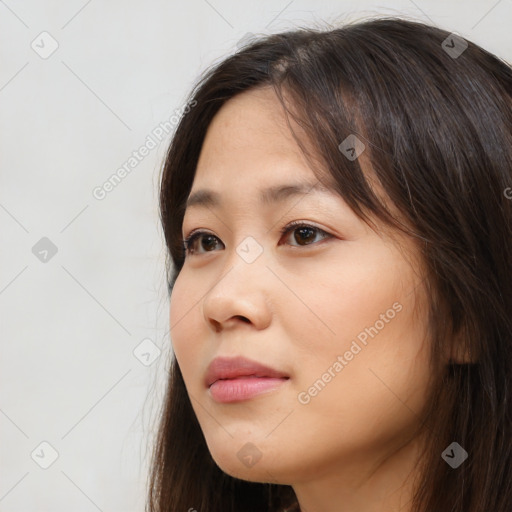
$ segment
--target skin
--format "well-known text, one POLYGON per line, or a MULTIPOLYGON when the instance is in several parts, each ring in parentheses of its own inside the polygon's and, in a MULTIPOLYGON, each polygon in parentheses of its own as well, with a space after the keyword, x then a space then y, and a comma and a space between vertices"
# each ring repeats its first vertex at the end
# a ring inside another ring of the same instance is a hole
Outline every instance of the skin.
POLYGON ((218 239, 195 241, 196 254, 188 255, 172 292, 170 309, 171 341, 193 406, 213 459, 226 474, 245 480, 293 485, 303 512, 409 512, 411 492, 422 441, 416 433, 426 401, 430 375, 422 278, 410 263, 416 254, 413 244, 395 234, 400 244, 385 235, 385 229, 376 232, 355 215, 340 196, 331 191, 324 193, 311 192, 274 204, 260 205, 258 189, 303 180, 319 183, 288 129, 281 106, 270 88, 246 91, 227 102, 212 121, 202 148, 191 193, 204 188, 220 192, 223 206, 187 208, 183 224, 183 237, 200 228, 218 239), (291 377, 279 388, 243 402, 220 404, 213 400, 203 382, 207 366, 216 357, 242 355, 287 373, 291 377), (325 374, 365 328, 373 325, 397 302, 402 309, 379 330, 346 364, 307 404, 297 399, 325 374), (247 236, 252 236, 264 251, 249 264, 235 250, 247 236), (251 468, 243 464, 236 454, 247 442, 255 445, 262 457, 251 468), (318 227, 332 236, 314 230, 301 237, 300 228, 281 236, 280 229, 296 219, 318 227))

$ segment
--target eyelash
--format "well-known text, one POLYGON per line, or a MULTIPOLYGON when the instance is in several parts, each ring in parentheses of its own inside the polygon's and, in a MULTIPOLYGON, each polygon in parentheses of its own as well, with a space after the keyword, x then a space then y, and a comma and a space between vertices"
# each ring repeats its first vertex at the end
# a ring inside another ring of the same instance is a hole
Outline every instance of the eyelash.
MULTIPOLYGON (((299 228, 310 228, 323 235, 325 240, 334 236, 314 225, 299 221, 293 221, 285 226, 280 232, 281 237, 299 228)), ((195 240, 204 235, 208 235, 218 239, 215 235, 204 231, 193 231, 188 237, 182 240, 183 248, 186 255, 194 255, 193 249, 191 247, 195 240)), ((301 247, 306 247, 309 245, 313 245, 320 242, 314 242, 301 247)), ((206 253, 215 251, 205 251, 206 253)))

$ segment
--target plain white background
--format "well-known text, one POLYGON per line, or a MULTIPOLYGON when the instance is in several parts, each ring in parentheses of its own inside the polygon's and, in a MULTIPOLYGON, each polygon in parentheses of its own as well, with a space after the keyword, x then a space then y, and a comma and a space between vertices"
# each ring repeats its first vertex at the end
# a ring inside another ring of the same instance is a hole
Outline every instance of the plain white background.
POLYGON ((288 0, 242 1, 225 0, 155 1, 116 0, 30 1, 0 0, 0 177, 0 320, 2 351, 0 371, 0 512, 135 512, 144 510, 149 457, 171 352, 168 325, 168 303, 164 270, 164 251, 157 210, 158 177, 170 135, 129 168, 130 172, 100 200, 93 194, 156 132, 158 126, 182 108, 187 94, 201 71, 236 49, 237 42, 251 33, 269 33, 306 25, 348 21, 375 14, 402 15, 439 26, 478 43, 511 63, 512 59, 512 0, 451 1, 406 0, 389 2, 288 0))

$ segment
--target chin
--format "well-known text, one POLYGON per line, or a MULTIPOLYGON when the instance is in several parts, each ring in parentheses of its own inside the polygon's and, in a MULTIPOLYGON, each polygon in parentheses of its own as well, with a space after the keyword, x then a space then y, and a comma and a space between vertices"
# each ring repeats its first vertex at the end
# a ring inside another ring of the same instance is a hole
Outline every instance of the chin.
POLYGON ((276 458, 276 452, 269 453, 267 457, 252 443, 249 442, 239 448, 236 447, 236 442, 219 450, 210 451, 213 459, 218 467, 226 474, 234 478, 246 481, 258 483, 271 483, 283 485, 290 485, 289 480, 289 472, 283 467, 282 460, 277 465, 276 458))
POLYGON ((231 454, 229 457, 212 457, 217 465, 223 472, 232 477, 238 479, 253 482, 262 482, 270 479, 269 474, 267 473, 262 460, 261 459, 258 463, 251 467, 246 466, 240 462, 236 455, 231 454))

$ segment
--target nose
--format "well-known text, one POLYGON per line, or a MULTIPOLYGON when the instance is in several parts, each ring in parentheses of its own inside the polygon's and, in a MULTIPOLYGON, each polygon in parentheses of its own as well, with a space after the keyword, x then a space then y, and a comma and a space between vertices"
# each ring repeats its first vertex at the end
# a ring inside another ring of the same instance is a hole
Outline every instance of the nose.
POLYGON ((264 329, 270 324, 272 315, 269 299, 268 278, 271 274, 263 262, 254 262, 250 264, 241 261, 235 262, 227 268, 211 287, 205 296, 202 305, 204 318, 209 327, 216 332, 237 327, 241 325, 251 324, 257 329, 264 329))

